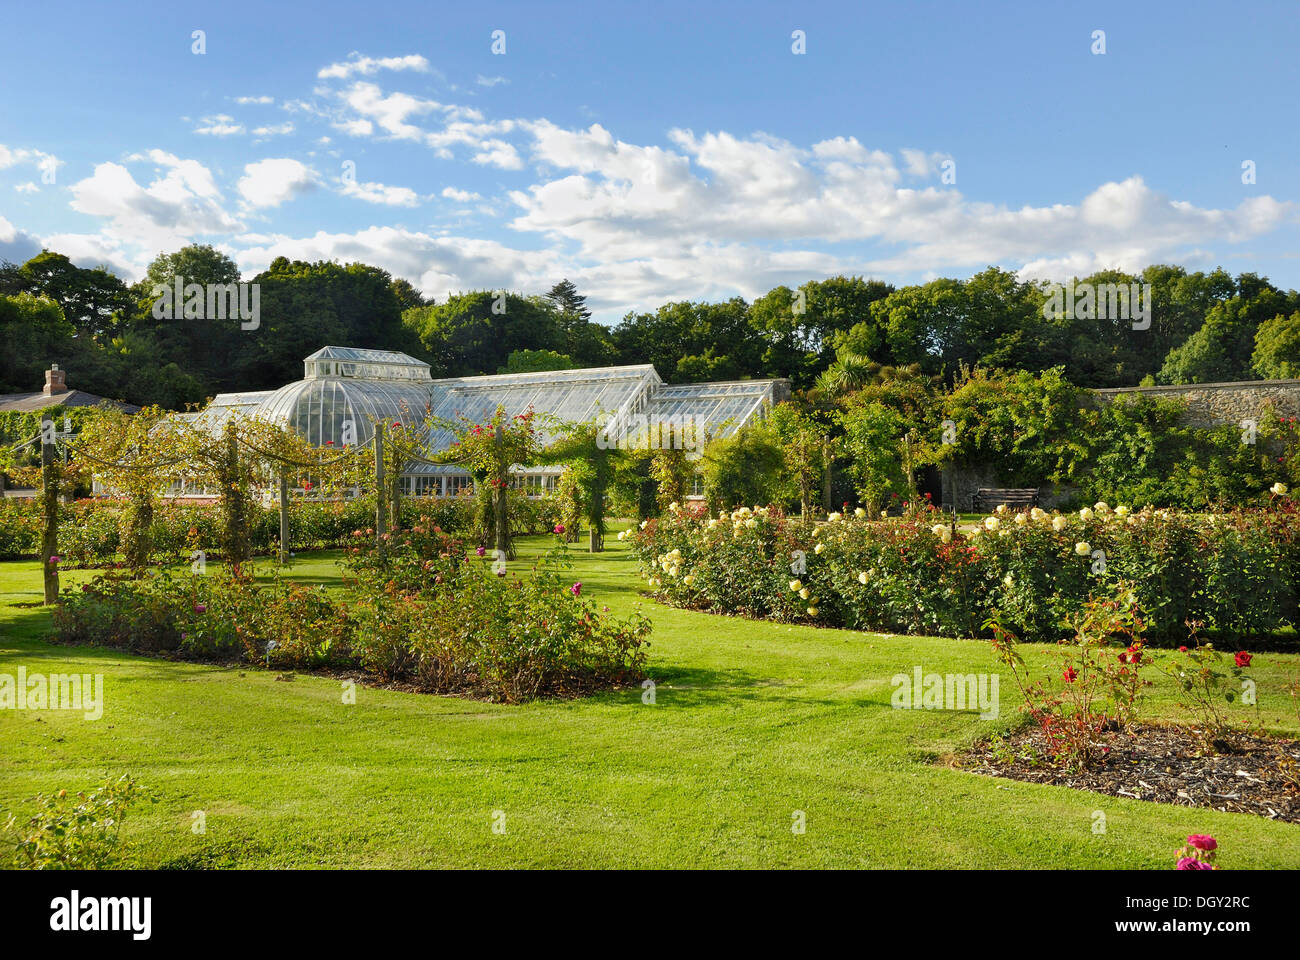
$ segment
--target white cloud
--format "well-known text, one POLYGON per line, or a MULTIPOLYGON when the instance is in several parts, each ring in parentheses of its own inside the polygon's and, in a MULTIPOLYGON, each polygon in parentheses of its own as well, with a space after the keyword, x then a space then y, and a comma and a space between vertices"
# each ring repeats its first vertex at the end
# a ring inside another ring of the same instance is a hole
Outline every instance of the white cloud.
POLYGON ((291 121, 276 125, 267 125, 254 128, 252 132, 255 136, 267 137, 272 136, 293 134, 295 127, 291 121))
POLYGON ((246 205, 252 208, 275 208, 295 196, 309 190, 315 185, 317 178, 314 171, 296 159, 288 158, 271 158, 247 164, 244 169, 244 176, 238 181, 237 188, 246 205))
POLYGON ((193 132, 198 134, 222 137, 243 134, 246 128, 231 116, 220 114, 201 118, 200 124, 193 132))
POLYGON ((277 256, 308 260, 334 259, 343 262, 359 261, 382 267, 397 276, 408 278, 426 294, 445 297, 448 291, 504 287, 531 290, 548 288, 562 272, 562 261, 553 251, 519 251, 494 241, 477 238, 438 236, 387 226, 376 226, 354 233, 330 233, 321 231, 310 237, 295 238, 285 236, 263 237, 260 242, 237 252, 236 259, 245 274, 263 269, 277 256))
POLYGON ((481 198, 478 193, 462 190, 449 186, 441 190, 441 196, 462 203, 467 203, 481 198))
POLYGON ((40 188, 34 181, 28 181, 14 186, 14 190, 19 193, 30 194, 39 192, 40 188))
POLYGON ((266 105, 274 103, 274 98, 268 95, 262 95, 260 96, 242 96, 234 98, 234 102, 241 105, 266 105))
POLYGON ((143 264, 161 252, 174 250, 190 242, 225 236, 243 230, 243 224, 224 209, 222 196, 209 169, 197 161, 179 157, 156 149, 127 157, 124 163, 107 162, 96 165, 92 175, 71 185, 71 209, 105 221, 97 233, 65 233, 42 237, 45 245, 90 263, 109 263, 117 272, 132 278, 142 272, 143 264), (153 179, 143 186, 125 164, 153 164, 153 179))
POLYGON ((353 53, 353 59, 345 62, 335 63, 321 69, 316 76, 321 79, 346 79, 354 75, 371 75, 381 70, 429 72, 430 66, 426 58, 420 55, 380 58, 360 57, 353 53))
POLYGON ((490 77, 479 74, 476 78, 476 84, 482 86, 490 88, 503 84, 509 84, 509 79, 503 76, 492 76, 490 77))
POLYGON ((413 207, 420 203, 420 196, 408 187, 395 187, 373 182, 365 183, 345 182, 341 191, 344 195, 357 198, 370 203, 392 206, 413 207))
POLYGON ((41 252, 42 244, 38 238, 17 228, 1 215, 0 218, 0 261, 7 261, 20 264, 41 252))
POLYGON ((39 150, 22 148, 12 149, 0 143, 0 170, 23 164, 32 164, 41 172, 43 182, 54 182, 54 177, 58 168, 65 163, 54 155, 39 150))

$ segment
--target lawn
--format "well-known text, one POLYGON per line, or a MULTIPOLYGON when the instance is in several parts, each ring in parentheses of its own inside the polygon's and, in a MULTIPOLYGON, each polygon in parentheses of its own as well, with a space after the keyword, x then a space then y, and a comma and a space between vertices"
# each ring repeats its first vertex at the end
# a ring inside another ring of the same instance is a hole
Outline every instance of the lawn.
MULTIPOLYGON (((284 683, 272 673, 140 658, 102 649, 51 646, 47 611, 14 605, 40 599, 40 572, 35 562, 0 563, 0 671, 104 673, 106 708, 100 721, 47 711, 0 711, 0 811, 21 811, 35 792, 83 788, 128 771, 162 797, 127 822, 138 866, 341 867, 1100 867, 1167 869, 1188 832, 1216 835, 1223 868, 1300 867, 1300 826, 981 777, 934 764, 934 759, 1015 722, 1017 693, 1004 675, 1001 718, 987 721, 972 713, 892 710, 890 677, 920 666, 927 672, 995 672, 985 642, 879 635, 752 622, 672 609, 642 599, 632 555, 612 538, 607 554, 574 553, 583 592, 623 614, 639 603, 656 625, 649 655, 657 702, 644 705, 639 687, 574 701, 508 706, 360 687, 354 705, 344 704, 338 679, 304 674, 284 683), (193 811, 205 812, 206 833, 191 832, 193 811), (1106 832, 1092 832, 1097 810, 1106 814, 1106 832), (797 810, 807 817, 803 834, 791 830, 797 810)), ((1300 666, 1295 655, 1259 654, 1255 664, 1265 727, 1296 732, 1284 683, 1300 666)), ((297 558, 290 575, 341 588, 334 553, 297 558)), ((1161 687, 1147 705, 1147 714, 1177 715, 1167 688, 1161 687)), ((64 575, 73 584, 94 576, 84 571, 64 575)))

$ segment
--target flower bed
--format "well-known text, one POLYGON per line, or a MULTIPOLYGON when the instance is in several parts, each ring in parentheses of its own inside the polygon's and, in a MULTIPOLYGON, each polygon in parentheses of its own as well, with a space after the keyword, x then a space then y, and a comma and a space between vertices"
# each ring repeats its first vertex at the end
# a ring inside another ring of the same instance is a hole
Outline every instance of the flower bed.
POLYGON ((668 603, 718 612, 883 632, 967 637, 980 635, 992 614, 1026 641, 1055 641, 1066 633, 1063 624, 1081 611, 1091 596, 1112 593, 1122 582, 1132 582, 1150 643, 1175 644, 1187 636, 1189 620, 1245 644, 1298 624, 1297 585, 1300 580, 1300 516, 1293 502, 1276 492, 1270 507, 1208 515, 1098 505, 1067 515, 1005 510, 987 518, 976 532, 955 532, 934 513, 876 521, 834 513, 827 522, 805 524, 772 508, 741 508, 712 517, 678 508, 627 533, 654 594, 668 603))
POLYGON ((235 660, 278 669, 359 668, 379 680, 429 692, 466 694, 514 703, 544 696, 569 696, 642 678, 650 623, 640 615, 621 621, 597 609, 565 575, 568 564, 562 544, 521 577, 479 559, 425 517, 408 532, 388 539, 382 561, 371 544, 349 548, 355 597, 337 597, 320 588, 279 581, 263 584, 246 577, 172 575, 165 571, 139 579, 108 575, 64 595, 54 614, 57 640, 111 646, 147 654, 165 654, 215 661, 235 660))

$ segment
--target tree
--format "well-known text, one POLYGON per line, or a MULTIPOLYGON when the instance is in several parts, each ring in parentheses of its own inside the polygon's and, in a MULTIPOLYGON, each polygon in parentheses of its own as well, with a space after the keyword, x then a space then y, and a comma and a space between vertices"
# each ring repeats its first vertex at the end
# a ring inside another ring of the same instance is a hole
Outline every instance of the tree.
POLYGON ((1267 320, 1281 315, 1288 315, 1300 307, 1300 300, 1294 291, 1284 293, 1251 273, 1238 277, 1238 295, 1211 308, 1200 328, 1179 346, 1170 351, 1157 377, 1161 383, 1204 383, 1250 379, 1252 354, 1258 327, 1267 320))
POLYGON ((702 470, 706 499, 710 510, 716 511, 746 504, 768 504, 781 499, 781 476, 785 461, 781 446, 769 424, 761 422, 747 424, 729 436, 716 438, 705 447, 702 470))
POLYGON ((854 331, 852 353, 884 357, 884 339, 872 312, 872 305, 893 293, 895 288, 882 282, 855 277, 839 276, 805 284, 795 291, 781 285, 755 301, 749 312, 750 325, 763 342, 762 373, 790 377, 798 387, 808 387, 819 369, 825 366, 842 346, 842 338, 854 331))
POLYGON ((443 376, 470 376, 496 372, 507 365, 510 354, 516 351, 552 351, 562 353, 563 342, 554 307, 547 300, 491 291, 476 291, 450 296, 447 302, 408 310, 402 316, 402 322, 418 341, 421 349, 434 368, 443 376))
POLYGON ((0 353, 0 392, 28 392, 40 388, 43 371, 51 361, 65 361, 71 350, 75 327, 67 321, 61 308, 53 299, 24 292, 13 296, 0 295, 0 342, 6 346, 0 353))
POLYGON ((783 461, 781 498, 783 502, 798 500, 802 516, 807 517, 812 508, 827 467, 825 452, 829 428, 819 423, 793 403, 781 403, 770 412, 768 422, 781 452, 783 461))
POLYGON ((575 285, 566 278, 555 284, 546 295, 546 299, 550 301, 561 315, 583 321, 589 320, 591 313, 585 306, 586 297, 579 294, 575 285))
POLYGON ((496 371, 503 374, 524 373, 574 369, 579 366, 571 357, 551 350, 526 350, 511 351, 504 367, 496 371))
POLYGON ((416 341, 406 333, 399 291, 387 271, 361 263, 289 261, 281 256, 252 281, 260 285, 263 321, 257 330, 241 333, 235 324, 233 332, 241 338, 239 355, 250 368, 243 375, 243 386, 275 387, 301 377, 302 359, 325 344, 389 350, 409 348, 416 341))
POLYGON ((1281 379, 1300 378, 1300 310, 1284 317, 1280 315, 1260 324, 1255 337, 1255 348, 1252 357, 1252 368, 1255 374, 1264 379, 1281 379))
POLYGON ((122 329, 131 307, 131 298, 127 287, 120 279, 105 268, 84 269, 76 266, 64 255, 45 250, 16 269, 20 290, 36 295, 48 297, 59 305, 65 317, 76 329, 77 336, 98 339, 122 329))
POLYGON ((429 302, 419 290, 405 278, 393 278, 390 287, 398 303, 400 310, 404 311, 412 308, 426 306, 429 302))
POLYGON ((587 517, 589 532, 589 548, 591 552, 602 552, 606 527, 605 520, 607 495, 620 469, 629 459, 628 452, 609 442, 604 433, 605 423, 594 421, 586 423, 570 423, 560 426, 558 437, 538 454, 537 461, 543 463, 562 463, 568 466, 567 477, 576 487, 587 517))

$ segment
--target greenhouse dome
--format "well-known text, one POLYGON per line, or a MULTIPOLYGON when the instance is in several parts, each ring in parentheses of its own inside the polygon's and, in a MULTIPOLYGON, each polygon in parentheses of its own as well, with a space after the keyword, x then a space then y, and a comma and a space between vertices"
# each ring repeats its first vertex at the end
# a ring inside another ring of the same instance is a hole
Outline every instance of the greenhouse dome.
POLYGON ((304 379, 265 394, 247 413, 290 428, 314 446, 364 444, 372 438, 375 420, 412 427, 422 424, 432 408, 433 384, 427 364, 400 352, 326 346, 304 360, 304 379))

